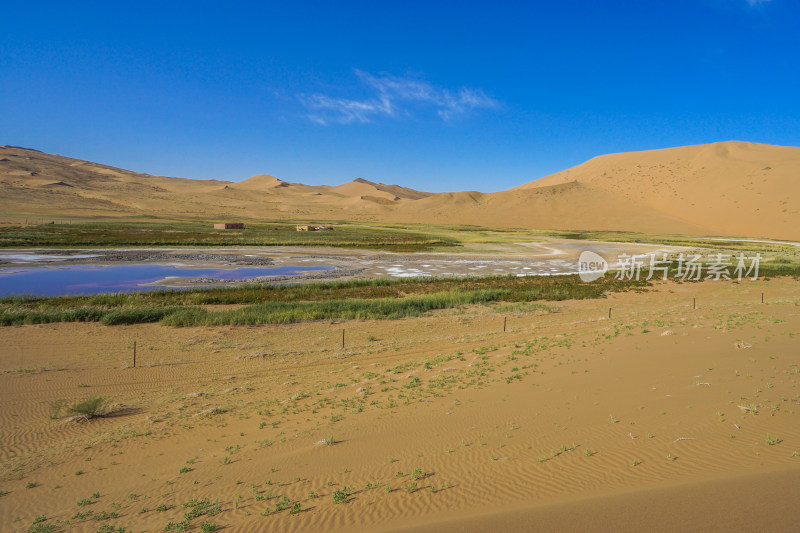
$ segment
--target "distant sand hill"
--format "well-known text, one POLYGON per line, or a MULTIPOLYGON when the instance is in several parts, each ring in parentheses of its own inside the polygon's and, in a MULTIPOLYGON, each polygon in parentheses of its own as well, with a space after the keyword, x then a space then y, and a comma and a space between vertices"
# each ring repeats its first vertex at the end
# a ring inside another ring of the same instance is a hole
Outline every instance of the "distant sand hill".
POLYGON ((124 217, 148 215, 190 217, 342 220, 466 224, 501 227, 584 230, 611 230, 696 235, 718 235, 800 240, 800 149, 733 141, 711 144, 600 156, 574 167, 503 192, 483 193, 473 191, 435 194, 358 179, 339 186, 313 186, 286 182, 270 175, 257 175, 240 182, 195 180, 152 176, 18 147, 0 146, 0 218, 43 217, 124 217))

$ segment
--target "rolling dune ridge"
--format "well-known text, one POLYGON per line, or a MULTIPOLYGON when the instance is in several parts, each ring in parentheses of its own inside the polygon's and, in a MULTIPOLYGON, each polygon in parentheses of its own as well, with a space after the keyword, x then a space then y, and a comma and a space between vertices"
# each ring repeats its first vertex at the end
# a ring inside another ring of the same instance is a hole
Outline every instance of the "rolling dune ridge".
POLYGON ((193 180, 151 176, 20 148, 0 147, 0 207, 8 220, 29 216, 106 217, 153 216, 339 220, 478 225, 492 227, 579 230, 609 230, 667 234, 732 236, 800 240, 800 148, 731 142, 600 156, 574 167, 506 191, 491 193, 475 192, 430 193, 358 179, 338 186, 312 186, 285 182, 270 175, 257 175, 240 182, 193 180))

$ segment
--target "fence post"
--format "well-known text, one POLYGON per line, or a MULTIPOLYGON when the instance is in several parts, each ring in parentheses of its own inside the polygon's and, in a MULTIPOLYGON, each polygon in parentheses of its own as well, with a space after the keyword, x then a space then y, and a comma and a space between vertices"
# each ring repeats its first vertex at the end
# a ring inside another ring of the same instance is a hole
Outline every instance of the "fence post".
POLYGON ((133 368, 136 368, 136 341, 134 341, 133 346, 133 368))
POLYGON ((608 319, 611 319, 612 315, 612 309, 610 306, 608 314, 608 319))
POLYGON ((693 309, 696 309, 696 297, 694 297, 693 300, 693 309))
POLYGON ((503 332, 506 332, 507 330, 507 317, 504 317, 503 332))
POLYGON ((345 347, 345 330, 343 327, 342 334, 342 349, 346 348, 345 347))

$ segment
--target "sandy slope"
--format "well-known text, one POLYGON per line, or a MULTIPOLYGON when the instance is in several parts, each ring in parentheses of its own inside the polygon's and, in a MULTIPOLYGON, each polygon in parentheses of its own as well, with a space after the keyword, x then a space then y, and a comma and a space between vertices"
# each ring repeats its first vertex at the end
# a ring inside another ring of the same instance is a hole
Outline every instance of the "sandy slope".
POLYGON ((630 200, 657 213, 669 215, 716 232, 727 232, 742 235, 770 235, 776 238, 798 239, 800 224, 800 148, 774 146, 742 142, 727 142, 661 150, 616 154, 597 157, 581 165, 521 186, 517 190, 526 190, 573 182, 630 200))
POLYGON ((0 207, 6 222, 30 217, 75 217, 149 215, 190 217, 346 220, 397 222, 474 224, 486 226, 581 230, 615 230, 671 234, 740 236, 800 240, 800 149, 739 142, 727 142, 660 150, 600 156, 578 166, 507 191, 487 194, 473 191, 431 194, 359 179, 337 186, 312 186, 285 182, 270 175, 257 175, 238 183, 157 177, 24 149, 0 147, 0 207))
POLYGON ((421 532, 452 533, 498 531, 530 531, 558 533, 596 531, 636 531, 685 533, 775 531, 787 532, 796 531, 800 525, 800 521, 795 513, 797 488, 800 483, 800 469, 779 470, 773 472, 727 476, 717 479, 619 494, 599 496, 545 506, 537 506, 510 511, 464 517, 427 524, 422 523, 390 529, 395 533, 406 532, 421 532))
POLYGON ((64 324, 3 328, 0 349, 0 488, 0 521, 8 531, 24 531, 40 514, 90 532, 107 522, 134 530, 161 531, 169 521, 181 521, 190 498, 220 500, 221 514, 192 520, 193 528, 206 518, 233 531, 356 531, 407 530, 428 524, 428 531, 530 530, 532 524, 546 531, 719 531, 798 530, 795 488, 800 470, 799 371, 800 284, 794 279, 741 283, 663 284, 650 293, 616 294, 605 300, 557 302, 549 310, 529 305, 442 312, 416 319, 230 328, 105 327, 92 324, 64 324), (49 419, 49 403, 59 397, 71 401, 101 394, 120 404, 117 416, 84 423, 49 419), (303 512, 275 511, 281 495, 299 503, 303 512), (347 486, 353 489, 347 504, 333 504, 332 493, 347 486), (97 521, 76 513, 116 512, 117 517, 97 521), (129 369, 133 340, 138 342, 138 367, 129 369), (341 348, 341 328, 346 330, 346 349, 341 348), (332 436, 336 445, 320 444, 332 436))

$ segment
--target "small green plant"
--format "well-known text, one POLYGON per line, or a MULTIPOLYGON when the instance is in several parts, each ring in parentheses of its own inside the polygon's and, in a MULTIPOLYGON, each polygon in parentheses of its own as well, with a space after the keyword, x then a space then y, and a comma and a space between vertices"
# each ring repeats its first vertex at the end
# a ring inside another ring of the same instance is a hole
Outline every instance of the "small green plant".
POLYGON ((208 521, 204 521, 200 526, 200 529, 202 533, 211 533, 217 530, 218 528, 217 524, 208 521))
POLYGON ((407 492, 410 493, 414 493, 417 489, 417 482, 415 481, 413 481, 409 483, 407 487, 407 492))
POLYGON ((66 399, 57 399, 50 402, 50 419, 59 419, 61 411, 64 407, 66 403, 66 399))
POLYGON ((418 468, 417 468, 415 469, 414 469, 411 475, 412 480, 417 480, 422 478, 423 474, 422 469, 418 468))
POLYGON ((96 533, 126 533, 126 529, 121 526, 115 528, 112 524, 102 524, 96 531, 96 533))
POLYGON ((214 516, 222 511, 220 504, 216 501, 212 503, 209 498, 203 498, 202 500, 192 499, 182 504, 183 508, 190 509, 184 514, 185 519, 190 520, 203 515, 214 516))
POLYGON ((593 454, 593 453, 590 449, 586 448, 583 451, 583 455, 587 457, 591 457, 593 454))
POLYGON ((296 514, 300 513, 302 509, 301 504, 298 502, 293 505, 292 506, 289 511, 290 514, 296 514))
POLYGON ((187 530, 190 524, 189 520, 185 520, 178 522, 169 522, 165 527, 164 532, 182 532, 187 530))
POLYGON ((104 520, 113 519, 118 517, 118 515, 115 511, 110 513, 106 511, 102 511, 100 512, 95 514, 94 516, 94 520, 101 521, 99 520, 104 520))
POLYGON ((290 499, 285 496, 281 496, 281 498, 275 505, 275 511, 276 513, 280 511, 282 511, 288 507, 290 503, 292 503, 290 499))
POLYGON ((85 506, 90 505, 94 502, 92 500, 87 498, 80 499, 77 503, 78 506, 85 506))
POLYGON ((75 403, 67 409, 67 414, 88 420, 97 417, 105 416, 109 412, 105 409, 106 403, 106 399, 102 397, 92 397, 85 400, 75 403))
POLYGON ((184 466, 180 468, 179 473, 182 473, 180 474, 191 472, 193 469, 187 466, 184 466))
POLYGON ((641 461, 637 459, 634 459, 630 464, 635 467, 641 464, 641 461))
POLYGON ((766 441, 767 444, 771 446, 779 443, 783 441, 777 437, 774 437, 769 434, 767 434, 766 441))
POLYGON ((40 485, 36 482, 28 482, 25 487, 27 489, 35 488, 36 487, 40 485))
POLYGON ((318 494, 314 491, 313 490, 309 492, 308 497, 310 499, 314 499, 318 498, 318 494))
POLYGON ((348 499, 350 495, 351 491, 350 487, 346 486, 341 489, 342 490, 337 490, 332 493, 332 499, 334 504, 341 504, 345 503, 348 499))
POLYGON ((52 524, 44 523, 47 519, 45 515, 41 515, 35 519, 33 524, 28 528, 27 533, 54 533, 56 530, 56 525, 52 524))

